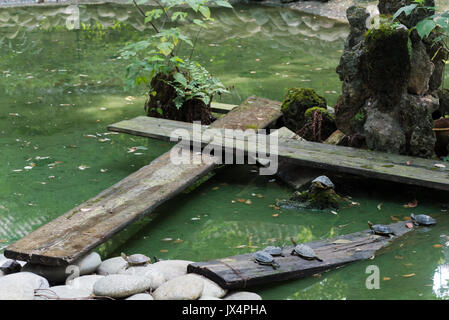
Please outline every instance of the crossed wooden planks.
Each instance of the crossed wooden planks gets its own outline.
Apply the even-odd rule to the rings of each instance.
[[[4,253],[6,257],[46,265],[65,265],[70,264],[82,257],[139,218],[150,213],[157,207],[186,189],[215,168],[216,164],[189,164],[175,165],[170,159],[170,150],[147,165],[96,196],[29,234],[6,248]],[[214,122],[211,127],[220,128],[243,129],[248,127],[264,128],[274,123],[281,115],[279,102],[255,97],[250,97],[238,107],[229,112],[226,116]]]

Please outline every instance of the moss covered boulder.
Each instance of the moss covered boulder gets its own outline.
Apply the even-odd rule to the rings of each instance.
[[[299,131],[306,123],[306,119],[305,114],[308,109],[315,107],[326,109],[327,105],[325,98],[317,94],[313,89],[309,88],[293,88],[288,90],[285,98],[282,104],[282,110],[284,122],[286,127],[295,132]]]
[[[334,115],[329,112],[326,108],[318,107],[313,107],[306,110],[304,114],[305,124],[298,132],[301,137],[309,141],[321,142],[327,139],[337,128],[335,123],[335,119]]]

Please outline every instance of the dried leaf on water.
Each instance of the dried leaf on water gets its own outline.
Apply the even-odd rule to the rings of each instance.
[[[174,239],[168,237],[166,238],[160,239],[163,241],[164,241],[168,242],[173,240]]]
[[[77,168],[80,170],[84,170],[89,168],[89,167],[85,165],[81,165]]]
[[[246,202],[244,203],[249,205],[252,204],[252,201],[248,199],[249,200],[244,201]]]
[[[165,249],[161,249],[160,252],[162,253],[166,253],[169,251]]]
[[[434,164],[434,167],[441,168],[445,168],[447,167],[443,164],[442,164],[436,163],[438,164]]]
[[[394,216],[390,216],[391,218],[391,220],[396,221],[400,221],[400,219]]]
[[[413,201],[407,204],[404,204],[404,208],[414,208],[418,206],[418,202],[415,198]]]
[[[384,281],[388,281],[392,279],[389,277],[383,277],[383,278]]]
[[[433,247],[436,248],[440,248],[444,246],[441,244],[434,244]]]
[[[415,273],[409,273],[411,274],[402,275],[402,277],[407,278],[412,277],[416,275]]]
[[[136,98],[132,96],[129,96],[125,97],[125,100],[130,101],[134,101],[135,99]]]
[[[395,259],[399,259],[402,260],[403,258],[403,256],[395,256]]]
[[[383,203],[379,203],[377,206],[377,209],[380,211],[382,209]]]
[[[173,243],[182,243],[184,240],[177,238],[179,239],[174,240]]]

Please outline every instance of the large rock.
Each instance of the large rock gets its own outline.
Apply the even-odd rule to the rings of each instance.
[[[84,275],[94,273],[101,264],[102,263],[101,258],[99,254],[95,252],[92,252],[75,263],[76,267],[77,265],[79,269],[79,275]]]
[[[119,271],[119,274],[126,274],[131,275],[142,276],[148,278],[151,282],[151,287],[153,290],[158,288],[161,284],[165,282],[166,280],[163,273],[157,270],[157,268],[153,268],[151,264],[146,266],[141,266],[129,267],[128,269]]]
[[[121,298],[130,296],[138,293],[142,293],[151,288],[151,280],[145,277],[119,274],[113,274],[98,280],[94,285],[94,294],[98,296],[105,296],[115,298]]]
[[[429,82],[434,71],[434,65],[431,61],[427,53],[426,48],[423,42],[419,41],[414,45],[412,50],[411,67],[408,85],[408,92],[413,94],[422,95],[427,93],[429,89]]]
[[[50,288],[48,291],[44,292],[45,296],[49,299],[74,299],[87,298],[91,295],[91,291],[89,290],[85,290],[65,285],[61,285],[59,286],[55,286]]]
[[[12,283],[25,286],[29,285],[35,290],[41,289],[45,289],[49,288],[49,282],[44,278],[40,276],[33,273],[25,272],[20,272],[18,273],[10,274],[0,278],[0,287],[8,285]]]
[[[158,271],[163,274],[166,281],[182,276],[187,274],[187,266],[194,262],[183,260],[163,260],[165,261],[160,261],[150,265],[148,267],[154,270]]]
[[[262,297],[256,293],[243,291],[238,291],[240,292],[234,292],[228,295],[223,299],[225,300],[262,300]]]
[[[86,275],[84,276],[79,277],[69,280],[68,280],[66,285],[72,287],[72,288],[82,290],[89,293],[89,295],[93,293],[93,288],[95,283],[100,279],[104,278],[104,276],[102,275]]]
[[[153,292],[153,296],[155,300],[195,300],[199,298],[202,294],[204,287],[204,280],[199,277],[190,274],[175,278],[166,282]]]
[[[150,294],[146,293],[140,293],[131,296],[125,299],[126,300],[154,300],[154,299]]]
[[[34,300],[34,290],[31,284],[27,283],[13,282],[9,282],[0,284],[0,300]]]
[[[103,261],[97,269],[97,273],[101,275],[105,275],[116,274],[120,273],[120,271],[125,270],[128,265],[128,263],[121,257],[115,257]]]
[[[226,295],[228,291],[227,290],[222,288],[217,284],[211,280],[203,276],[195,274],[191,273],[193,274],[189,274],[190,276],[195,277],[204,281],[204,287],[201,296],[208,297],[212,297],[221,298]]]

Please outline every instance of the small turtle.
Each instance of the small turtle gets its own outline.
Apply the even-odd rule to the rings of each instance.
[[[280,265],[275,261],[272,255],[266,252],[262,251],[256,251],[252,256],[255,262],[261,265],[270,265],[274,268],[272,269],[277,269]]]
[[[373,225],[372,223],[368,221],[368,224],[371,230],[374,234],[382,235],[391,237],[395,234],[388,226],[377,224],[378,225]]]
[[[145,265],[151,263],[151,259],[148,257],[142,254],[135,254],[128,256],[124,253],[121,253],[121,257],[128,263],[128,267],[133,266],[140,266]]]
[[[261,251],[266,252],[272,255],[273,256],[284,256],[282,247],[274,246],[268,246]]]
[[[291,255],[297,255],[302,258],[308,260],[317,260],[321,262],[323,261],[322,259],[318,257],[312,248],[304,244],[297,244],[293,238],[291,238],[291,240],[294,246],[295,246],[291,253]]]
[[[21,264],[16,261],[17,260],[7,259],[0,267],[0,271],[2,271],[5,275],[15,273],[20,272],[22,268]]]
[[[311,186],[312,188],[329,189],[335,189],[335,186],[330,179],[326,176],[323,175],[316,178],[311,182]]]
[[[436,220],[433,218],[427,215],[422,214],[418,215],[415,216],[412,212],[410,216],[415,225],[422,225],[426,226],[436,224]]]

